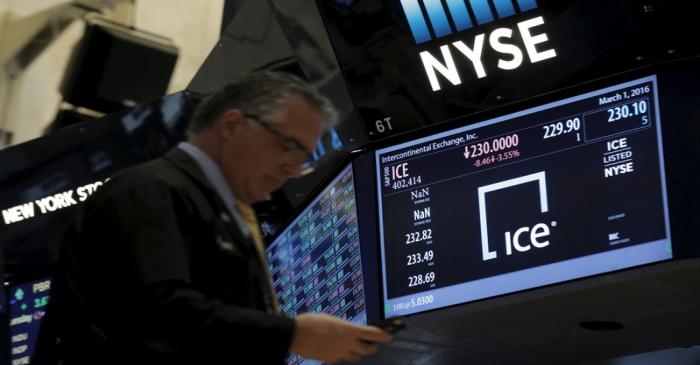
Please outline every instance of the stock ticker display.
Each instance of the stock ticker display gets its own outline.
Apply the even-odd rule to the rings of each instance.
[[[321,192],[273,242],[267,249],[267,256],[274,287],[279,299],[282,312],[290,316],[307,312],[319,312],[328,313],[358,323],[366,323],[365,302],[352,165],[350,164]],[[313,363],[293,355],[289,360],[288,364]]]
[[[650,76],[375,151],[377,182],[385,316],[409,314],[672,258],[656,77]]]
[[[10,363],[14,365],[26,364],[30,364],[32,359],[42,321],[45,315],[49,299],[49,292],[51,283],[49,279],[42,279],[17,285],[10,286],[8,295],[10,296],[9,305],[10,327],[9,325],[10,355]]]

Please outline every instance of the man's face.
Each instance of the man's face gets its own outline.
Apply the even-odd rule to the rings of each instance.
[[[300,97],[293,97],[286,103],[286,109],[269,117],[261,123],[267,123],[273,131],[269,130],[256,121],[243,115],[245,119],[239,128],[234,139],[224,144],[221,159],[222,170],[237,199],[248,204],[269,199],[270,193],[278,189],[290,178],[301,175],[301,168],[307,154],[314,150],[323,130],[323,122],[318,112],[311,107]],[[303,149],[290,147],[284,140],[288,140],[295,139]]]

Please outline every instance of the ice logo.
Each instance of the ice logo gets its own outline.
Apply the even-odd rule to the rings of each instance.
[[[488,231],[488,224],[486,214],[487,205],[486,202],[486,194],[496,191],[531,182],[538,182],[539,192],[540,212],[545,213],[549,211],[547,192],[546,176],[544,171],[483,186],[478,188],[479,216],[480,222],[482,253],[482,261],[492,260],[497,258],[497,252],[490,247]],[[557,221],[552,221],[549,225],[542,223],[535,224],[532,228],[527,226],[519,228],[513,232],[507,231],[504,234],[506,255],[512,255],[514,249],[518,252],[524,252],[529,250],[533,247],[538,248],[543,248],[549,246],[550,225],[555,228]],[[528,242],[525,243],[521,242],[523,234],[527,237]]]

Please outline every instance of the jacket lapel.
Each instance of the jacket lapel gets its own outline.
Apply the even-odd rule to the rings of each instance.
[[[237,241],[242,243],[249,252],[254,252],[254,244],[251,239],[243,235],[237,223],[229,213],[228,209],[223,201],[215,189],[208,180],[195,160],[188,154],[179,148],[175,147],[168,152],[163,158],[170,163],[183,172],[195,182],[207,199],[213,206],[217,219],[224,222],[229,231]]]
[[[175,147],[170,150],[163,158],[170,162],[198,183],[198,184],[207,189],[208,192],[216,194],[214,187],[209,182],[201,169],[195,160],[182,149]]]

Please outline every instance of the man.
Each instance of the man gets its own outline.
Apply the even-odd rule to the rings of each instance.
[[[65,363],[114,364],[140,363],[155,364],[282,364],[290,350],[305,357],[325,361],[356,360],[375,351],[373,343],[389,341],[390,336],[377,328],[357,325],[327,315],[307,313],[292,319],[277,313],[261,247],[245,218],[245,206],[266,199],[290,177],[301,176],[303,164],[322,132],[323,121],[335,118],[329,102],[296,77],[275,73],[255,73],[230,84],[203,101],[196,111],[189,128],[189,139],[163,157],[117,174],[88,201],[66,238],[62,253],[62,273],[57,276],[49,318],[57,328]]]

